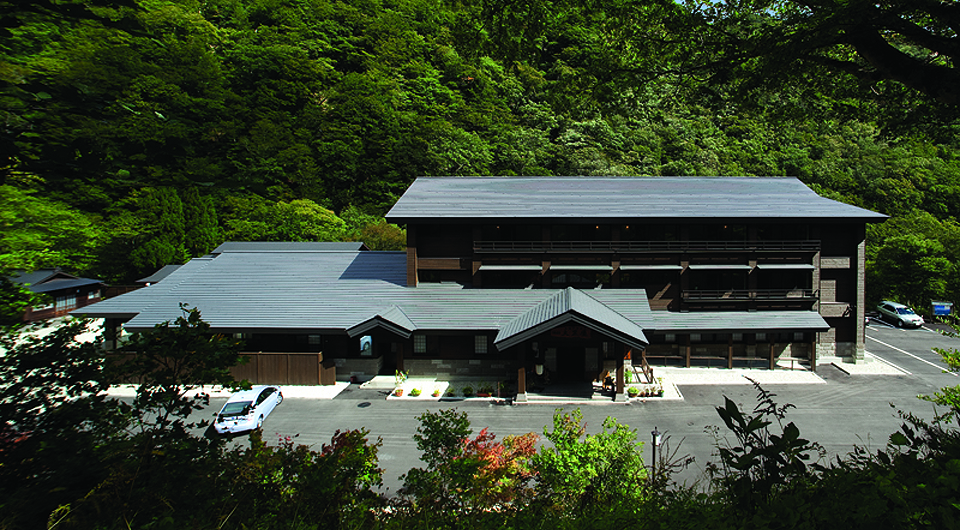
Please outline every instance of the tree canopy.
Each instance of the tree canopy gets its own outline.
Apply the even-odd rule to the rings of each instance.
[[[367,239],[371,249],[402,249],[402,229],[386,224],[382,216],[416,176],[509,175],[794,175],[825,196],[888,214],[908,225],[925,211],[944,224],[960,216],[960,171],[953,57],[956,6],[940,1],[867,3],[857,1],[637,2],[378,0],[359,4],[328,0],[65,2],[0,3],[6,36],[0,50],[1,186],[14,207],[0,225],[0,260],[26,267],[56,264],[112,282],[132,281],[163,265],[199,256],[228,239],[278,240]]]

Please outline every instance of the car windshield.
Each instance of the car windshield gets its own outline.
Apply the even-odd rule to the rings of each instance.
[[[242,415],[246,413],[250,406],[252,402],[248,401],[244,401],[242,402],[237,402],[227,403],[221,412],[221,416],[229,416]]]
[[[901,308],[897,308],[898,315],[899,314],[906,315],[910,315],[915,314],[913,310],[909,308],[903,307]]]

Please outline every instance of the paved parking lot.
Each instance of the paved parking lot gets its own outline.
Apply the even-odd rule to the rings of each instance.
[[[818,384],[765,384],[765,388],[778,394],[777,401],[795,405],[786,418],[796,423],[804,437],[821,443],[832,457],[848,453],[856,445],[879,449],[900,424],[897,409],[929,418],[933,415],[932,405],[916,398],[917,394],[930,394],[944,386],[960,384],[960,376],[941,372],[945,366],[931,347],[960,347],[960,340],[946,337],[927,329],[903,330],[872,321],[867,330],[867,351],[879,360],[899,368],[899,374],[887,375],[849,373],[828,363],[817,367]],[[381,438],[380,462],[385,471],[385,493],[391,493],[401,485],[400,475],[420,464],[413,436],[419,423],[414,418],[423,411],[455,407],[468,413],[475,432],[486,426],[497,435],[539,432],[552,423],[553,405],[513,405],[484,402],[421,402],[410,400],[386,400],[387,389],[362,389],[352,384],[331,400],[288,397],[264,423],[264,438],[269,441],[281,436],[299,434],[298,442],[319,448],[338,429],[368,428],[373,439]],[[678,477],[686,482],[701,478],[706,462],[714,459],[714,439],[704,428],[722,424],[715,411],[726,395],[748,410],[756,404],[754,388],[741,384],[679,384],[683,400],[652,400],[627,404],[581,406],[590,432],[597,432],[605,416],[611,416],[639,431],[641,440],[647,442],[654,427],[667,434],[673,446],[682,441],[681,453],[695,456],[696,464]],[[222,405],[223,398],[212,400],[210,415]],[[571,405],[562,405],[566,411],[575,408]]]

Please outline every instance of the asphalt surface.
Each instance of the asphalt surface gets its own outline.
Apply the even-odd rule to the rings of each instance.
[[[884,447],[890,434],[896,431],[902,422],[897,411],[909,412],[930,420],[934,415],[933,405],[916,397],[921,394],[931,394],[945,386],[960,385],[960,376],[942,371],[946,367],[932,348],[960,348],[960,339],[946,337],[929,329],[901,330],[872,320],[866,331],[866,351],[906,372],[900,375],[850,375],[830,364],[818,366],[817,373],[827,384],[768,385],[764,388],[777,394],[776,401],[793,405],[785,420],[795,422],[804,438],[818,442],[828,451],[827,460],[849,453],[857,445],[873,450]],[[455,408],[467,412],[475,433],[485,427],[498,436],[542,431],[553,423],[554,405],[514,405],[485,402],[422,402],[386,399],[387,390],[362,389],[352,385],[332,400],[286,398],[263,424],[264,439],[272,444],[282,437],[297,435],[296,442],[318,449],[338,430],[367,428],[372,440],[382,440],[379,458],[385,481],[383,493],[390,495],[400,487],[402,474],[421,464],[413,436],[419,423],[415,417],[425,411]],[[742,410],[752,410],[756,403],[756,389],[746,385],[681,385],[682,401],[657,401],[581,406],[589,433],[598,432],[605,417],[611,416],[637,430],[644,445],[645,458],[649,456],[651,432],[655,427],[666,435],[668,446],[696,459],[692,465],[676,476],[678,481],[689,483],[703,479],[706,462],[716,461],[716,440],[709,427],[723,425],[714,408],[723,404],[725,395],[739,404]],[[208,415],[219,409],[225,399],[212,399]],[[246,444],[246,437],[237,437],[233,443]],[[564,405],[563,410],[573,410],[576,406]]]

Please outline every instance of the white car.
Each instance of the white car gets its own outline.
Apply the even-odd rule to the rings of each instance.
[[[279,387],[262,385],[233,394],[216,416],[214,428],[219,434],[243,432],[261,428],[264,420],[282,401],[283,397]]]
[[[881,319],[900,327],[914,327],[918,328],[924,324],[924,320],[911,309],[905,305],[889,301],[882,301],[877,308]]]

